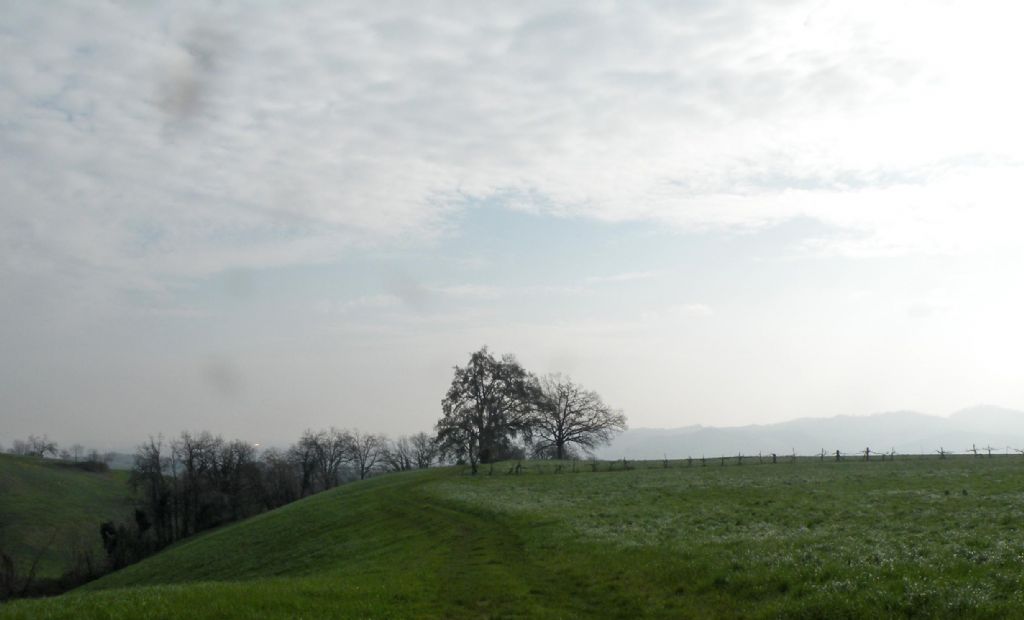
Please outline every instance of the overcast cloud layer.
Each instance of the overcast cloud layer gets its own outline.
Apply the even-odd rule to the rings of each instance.
[[[1019,249],[1024,93],[1018,78],[1020,16],[1009,3],[889,2],[288,3],[1,3],[0,11],[0,335],[3,339],[0,412],[13,434],[74,432],[129,441],[144,433],[193,427],[285,438],[304,427],[331,423],[397,432],[430,428],[450,367],[484,342],[517,353],[537,369],[575,372],[629,413],[634,425],[755,422],[816,413],[868,413],[863,408],[924,408],[940,414],[984,400],[1020,407]]]

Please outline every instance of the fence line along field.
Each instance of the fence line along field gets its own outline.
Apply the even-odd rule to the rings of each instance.
[[[0,610],[4,618],[103,616],[127,618],[150,615],[224,617],[327,615],[385,617],[741,617],[1020,616],[1024,611],[1024,457],[931,456],[879,459],[800,457],[739,464],[738,458],[647,462],[506,462],[483,468],[474,476],[457,467],[382,476],[322,493],[257,517],[194,538],[59,598],[13,602]]]

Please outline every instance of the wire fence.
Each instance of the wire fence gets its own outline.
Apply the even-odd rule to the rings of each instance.
[[[942,460],[956,458],[1004,458],[1016,456],[1024,458],[1024,450],[1007,446],[1000,448],[989,446],[980,447],[973,445],[969,448],[958,450],[948,450],[941,446],[931,453],[901,453],[892,448],[888,450],[876,450],[869,447],[856,451],[822,449],[815,453],[799,453],[793,449],[789,453],[763,452],[748,454],[741,452],[731,455],[708,456],[704,455],[670,459],[666,456],[661,459],[600,459],[596,458],[561,460],[530,460],[506,461],[479,466],[479,473],[486,475],[557,474],[567,473],[625,471],[639,469],[711,467],[793,464],[799,462],[891,462],[899,460]]]

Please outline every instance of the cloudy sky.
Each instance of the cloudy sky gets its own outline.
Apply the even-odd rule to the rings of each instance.
[[[626,411],[632,426],[731,425],[902,409],[941,414],[982,402],[1024,409],[1024,248],[1024,146],[1021,17],[1004,2],[471,2],[255,3],[18,2],[0,0],[0,400],[0,444],[32,433],[108,447],[130,447],[150,434],[202,428],[265,443],[287,443],[308,427],[341,426],[394,434],[431,429],[453,367],[482,345],[515,355],[533,372],[563,371]]]

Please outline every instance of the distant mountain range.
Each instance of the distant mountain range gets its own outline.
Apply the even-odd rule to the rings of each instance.
[[[706,427],[700,425],[668,429],[636,428],[622,433],[608,446],[597,451],[598,456],[603,458],[654,459],[728,455],[782,454],[808,455],[839,450],[845,453],[863,452],[865,448],[880,452],[894,449],[901,454],[931,454],[942,448],[948,452],[963,453],[975,445],[979,450],[991,446],[994,453],[1012,452],[1011,447],[1024,449],[1024,412],[992,406],[977,406],[944,417],[908,411],[887,412],[864,416],[839,416],[827,418],[804,418],[775,424],[734,427]]]

